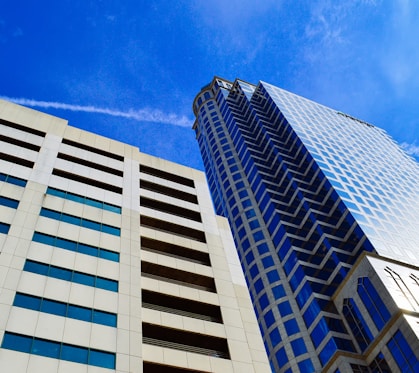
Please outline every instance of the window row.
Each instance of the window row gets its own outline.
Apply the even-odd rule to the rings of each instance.
[[[204,265],[209,266],[211,265],[209,255],[208,253],[203,252],[174,244],[157,240],[152,239],[147,237],[141,237],[141,249],[144,250],[157,253],[168,256],[178,258],[192,262],[198,263]]]
[[[105,165],[90,161],[60,152],[59,154],[58,152],[57,158],[66,160],[70,162],[78,164],[104,172],[114,175],[122,177],[123,175],[123,171],[106,166]]]
[[[40,148],[40,146],[24,141],[18,139],[3,135],[0,134],[0,141],[2,141],[6,143],[15,145],[19,147],[25,148],[34,151],[39,152]]]
[[[388,310],[379,294],[368,277],[364,277],[358,279],[357,291],[360,297],[373,321],[379,331],[381,331],[384,326],[391,316]]]
[[[62,139],[62,143],[65,144],[76,147],[77,148],[85,150],[110,158],[120,161],[124,161],[124,157],[117,154],[106,151],[87,145],[80,143],[67,139]]]
[[[1,196],[0,197],[0,205],[8,207],[15,209],[18,207],[19,201],[7,197]]]
[[[147,216],[141,215],[140,218],[140,222],[142,226],[176,235],[201,242],[206,243],[205,233],[202,231],[165,221],[158,219],[152,218]]]
[[[93,179],[76,174],[66,171],[54,168],[52,174],[61,177],[78,182],[96,187],[102,189],[106,190],[120,194],[122,194],[122,189],[121,187],[110,184],[100,181],[96,179]]]
[[[141,272],[142,276],[156,279],[174,283],[181,285],[215,293],[216,291],[215,283],[213,278],[203,275],[181,270],[174,268],[148,262],[142,260],[141,265]]]
[[[118,292],[118,282],[114,280],[109,279],[84,273],[59,267],[42,263],[27,259],[24,266],[24,271],[30,272],[54,278],[81,284],[85,285],[115,292]]]
[[[65,199],[73,201],[95,207],[105,210],[121,214],[121,207],[117,206],[101,201],[87,197],[72,193],[67,191],[63,191],[52,187],[48,187],[46,193],[52,195]]]
[[[77,252],[88,255],[116,262],[119,262],[119,253],[114,252],[106,249],[85,244],[78,242],[68,240],[63,238],[51,236],[40,232],[35,232],[32,239],[35,242],[37,242],[67,250]]]
[[[44,137],[45,137],[46,133],[38,130],[15,123],[7,121],[3,119],[1,119],[0,122],[0,124],[11,128],[15,129],[32,134],[37,136]]]
[[[142,165],[140,165],[140,172],[153,176],[154,176],[167,180],[180,184],[194,188],[194,181],[185,177],[175,174],[164,171],[160,169],[156,169],[148,166]]]
[[[115,369],[116,365],[116,357],[115,353],[108,352],[54,341],[8,332],[5,333],[1,347],[7,349],[52,358],[101,367],[111,369]]]
[[[0,173],[0,181],[6,182],[12,184],[19,186],[25,187],[27,182],[26,180],[16,177],[2,173]]]
[[[48,299],[21,293],[17,293],[14,300],[13,306],[24,308],[46,313],[75,319],[84,321],[113,327],[117,327],[117,315],[115,314],[98,310]]]
[[[0,153],[0,159],[14,164],[20,165],[24,167],[33,168],[34,164],[34,162],[32,161],[8,154],[1,152]]]
[[[402,373],[415,373],[419,372],[419,361],[417,356],[408,343],[402,333],[398,330],[390,340],[387,345],[397,364],[400,369]]]
[[[46,208],[42,208],[40,214],[41,216],[57,220],[86,228],[117,236],[120,236],[120,228],[82,218],[78,217],[68,214],[52,210]]]
[[[230,355],[228,347],[227,340],[223,338],[206,335],[162,326],[145,323],[142,324],[143,338],[143,343],[162,347],[166,347],[179,350],[201,354],[208,356],[218,357],[226,359],[230,359]]]
[[[140,206],[149,208],[166,213],[174,215],[180,217],[192,220],[199,222],[202,222],[201,217],[199,212],[164,202],[149,198],[141,196],[140,199]]]
[[[197,204],[198,202],[196,195],[183,191],[166,186],[141,179],[140,182],[140,188],[172,197],[178,199]]]

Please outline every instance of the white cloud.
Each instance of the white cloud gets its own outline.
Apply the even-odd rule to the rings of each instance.
[[[402,148],[410,155],[415,157],[419,157],[419,146],[415,143],[409,143],[403,142],[401,145]]]
[[[76,105],[58,102],[41,101],[24,98],[15,98],[0,96],[0,99],[13,102],[20,105],[41,108],[50,108],[73,111],[76,112],[82,112],[95,113],[130,119],[140,121],[170,124],[182,127],[192,127],[193,121],[185,116],[180,116],[173,113],[166,113],[156,109],[147,108],[134,110],[133,108],[125,111],[117,110],[110,108],[103,108],[90,105],[86,106],[82,105]]]

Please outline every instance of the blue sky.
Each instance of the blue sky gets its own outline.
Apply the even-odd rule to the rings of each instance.
[[[419,2],[415,0],[253,0],[160,0],[156,1],[134,0],[116,1],[104,0],[16,1],[3,2],[0,13],[0,96],[67,119],[71,125],[138,146],[144,152],[197,168],[203,167],[193,131],[192,101],[201,88],[216,75],[232,80],[239,78],[252,83],[263,80],[376,125],[384,129],[409,152],[419,158]]]

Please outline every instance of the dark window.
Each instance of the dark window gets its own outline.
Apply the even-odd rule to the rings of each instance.
[[[32,128],[28,127],[15,123],[7,121],[3,119],[0,119],[0,124],[22,131],[36,135],[41,137],[45,137],[46,133]]]
[[[159,184],[154,183],[146,180],[140,180],[140,188],[143,189],[155,192],[175,198],[190,202],[196,204],[198,203],[196,195]]]
[[[191,179],[186,178],[182,176],[174,174],[158,169],[143,165],[140,165],[140,172],[161,178],[167,180],[180,184],[194,188],[194,181]]]
[[[99,170],[110,174],[115,175],[122,177],[123,175],[123,171],[106,166],[102,164],[100,164],[83,159],[77,157],[62,153],[58,153],[57,158],[63,159],[68,161],[71,162],[86,166],[87,167]]]
[[[25,167],[32,168],[33,168],[34,164],[34,162],[11,155],[0,152],[0,159],[1,159],[8,162],[20,165]]]
[[[144,250],[159,253],[165,255],[182,259],[194,262],[208,266],[210,266],[210,261],[209,254],[207,253],[192,249],[173,244],[152,239],[145,237],[141,237],[141,249]]]
[[[54,168],[52,174],[57,176],[76,181],[81,183],[90,185],[106,190],[120,194],[122,194],[122,188],[114,185],[109,184],[96,180],[85,177],[71,173],[69,172]]]
[[[216,293],[215,283],[213,278],[177,269],[143,261],[141,263],[141,271],[143,276],[160,280],[167,281],[178,284]]]
[[[166,232],[201,242],[205,243],[206,241],[204,232],[191,228],[161,220],[141,215],[140,220],[142,226],[161,231]]]
[[[142,290],[142,306],[145,308],[153,309],[166,312],[213,322],[222,323],[221,312],[219,306],[213,305],[210,304],[177,297],[155,292],[146,290]]]
[[[201,354],[208,356],[218,357],[228,359],[230,358],[230,356],[226,339],[186,331],[178,329],[169,328],[161,326],[143,323],[142,327],[143,331],[143,343],[186,351]]]
[[[39,152],[40,148],[40,146],[30,143],[20,140],[3,135],[0,134],[0,141],[2,141],[6,143],[8,143],[21,147],[38,152]]]
[[[174,215],[199,222],[202,222],[201,217],[199,212],[188,209],[178,206],[144,197],[140,197],[140,206],[149,208]]]
[[[70,140],[66,139],[63,139],[61,143],[73,146],[77,148],[83,149],[97,154],[110,158],[121,161],[124,161],[124,157],[113,153],[109,152],[87,145]]]

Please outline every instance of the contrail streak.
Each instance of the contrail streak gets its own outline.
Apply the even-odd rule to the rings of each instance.
[[[109,108],[103,108],[90,105],[86,106],[82,105],[76,105],[58,102],[41,101],[24,98],[15,98],[3,96],[0,96],[0,99],[13,102],[19,105],[42,108],[50,108],[80,112],[96,113],[119,117],[141,121],[170,124],[183,127],[192,127],[192,120],[191,120],[185,116],[181,116],[171,113],[165,113],[159,110],[153,109],[137,109],[139,110],[130,109],[126,111],[117,110]]]

